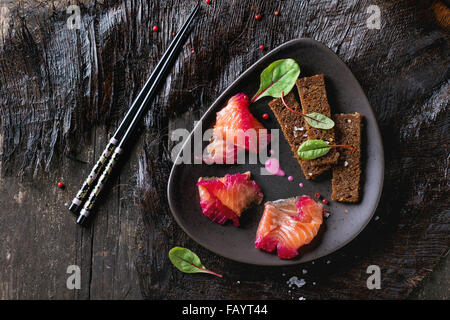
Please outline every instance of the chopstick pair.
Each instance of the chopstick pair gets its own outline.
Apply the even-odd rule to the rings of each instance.
[[[191,12],[188,18],[174,38],[166,51],[134,101],[117,129],[104,150],[101,156],[73,200],[69,208],[71,212],[78,214],[77,223],[81,225],[85,224],[103,187],[110,176],[113,169],[124,147],[146,110],[147,105],[157,91],[159,85],[173,58],[177,56],[179,50],[184,42],[184,38],[188,33],[189,28],[196,15],[199,10],[200,2],[197,2],[197,4]],[[100,176],[94,187],[94,185],[99,175]]]

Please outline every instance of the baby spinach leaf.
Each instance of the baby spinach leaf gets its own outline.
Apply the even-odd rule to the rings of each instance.
[[[300,68],[294,59],[281,59],[283,60],[278,60],[269,65],[261,74],[260,79],[260,87],[258,91],[252,99],[252,102],[256,101],[265,96],[270,96],[276,98],[281,97],[281,93],[283,90],[286,95],[291,91],[300,73]]]
[[[312,160],[323,156],[327,154],[331,148],[327,143],[326,141],[322,140],[308,140],[303,143],[300,146],[297,151],[298,156],[302,159],[307,160]]]
[[[313,112],[306,115],[305,119],[306,121],[310,126],[315,128],[328,130],[333,128],[334,126],[334,121],[326,116],[320,113]]]
[[[206,269],[201,262],[199,257],[195,253],[188,249],[180,247],[173,247],[169,252],[169,259],[177,269],[185,273],[207,273],[212,274],[219,277],[223,277],[221,275]]]

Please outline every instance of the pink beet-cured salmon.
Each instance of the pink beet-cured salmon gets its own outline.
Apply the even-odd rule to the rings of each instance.
[[[274,201],[265,203],[265,208],[257,230],[255,247],[271,252],[277,249],[278,257],[282,259],[290,259],[298,255],[298,250],[300,247],[310,243],[317,234],[323,221],[323,207],[321,203],[317,203],[311,198],[307,196],[303,196],[293,198]]]
[[[264,127],[251,113],[249,109],[250,103],[248,96],[243,93],[239,93],[229,99],[226,106],[216,114],[216,121],[213,130],[213,136],[211,142],[206,149],[207,153],[204,157],[204,161],[210,163],[235,163],[237,153],[246,150],[255,154],[260,150],[265,148],[269,142],[271,138]]]
[[[200,178],[197,184],[200,197],[200,204],[204,215],[213,221],[222,224],[232,219],[234,226],[239,226],[239,218],[243,211],[255,204],[261,204],[263,195],[257,183],[250,179],[250,171],[243,174],[239,173],[228,175],[228,174],[221,178]]]

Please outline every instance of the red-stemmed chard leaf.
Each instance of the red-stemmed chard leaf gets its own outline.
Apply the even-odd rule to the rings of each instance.
[[[169,259],[177,269],[185,273],[208,273],[222,278],[222,275],[209,270],[204,267],[199,258],[195,253],[188,249],[180,247],[173,247],[169,252]]]
[[[325,155],[333,148],[341,147],[350,149],[355,150],[354,146],[346,145],[328,145],[327,141],[321,140],[316,140],[308,140],[302,143],[297,150],[297,154],[301,159],[306,160],[312,160],[321,157]]]
[[[282,102],[287,109],[291,111],[304,117],[307,122],[311,127],[321,129],[328,130],[334,127],[334,121],[326,116],[322,114],[314,112],[313,113],[305,114],[296,111],[289,107],[284,99],[284,92],[281,93],[281,98]]]
[[[292,59],[281,59],[283,60],[278,60],[269,65],[261,74],[260,79],[260,88],[250,102],[254,102],[265,96],[270,96],[276,98],[280,98],[283,91],[289,93],[293,88],[300,73],[300,68],[296,61]]]

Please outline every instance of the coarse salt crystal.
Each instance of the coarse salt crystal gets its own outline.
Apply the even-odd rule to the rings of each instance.
[[[310,176],[312,176],[312,173],[310,172],[307,174]]]
[[[326,264],[330,264],[331,262],[329,259],[327,262],[326,260]]]
[[[305,285],[306,283],[307,282],[303,279],[298,279],[298,277],[294,276],[293,276],[286,282],[289,286],[290,288],[292,285],[296,285],[299,288]]]
[[[303,274],[307,274],[307,270],[305,269],[303,269],[302,272]]]
[[[346,167],[349,165],[348,161],[345,161],[344,164],[345,168]]]
[[[307,299],[303,297],[299,297],[299,300],[305,300]]]

